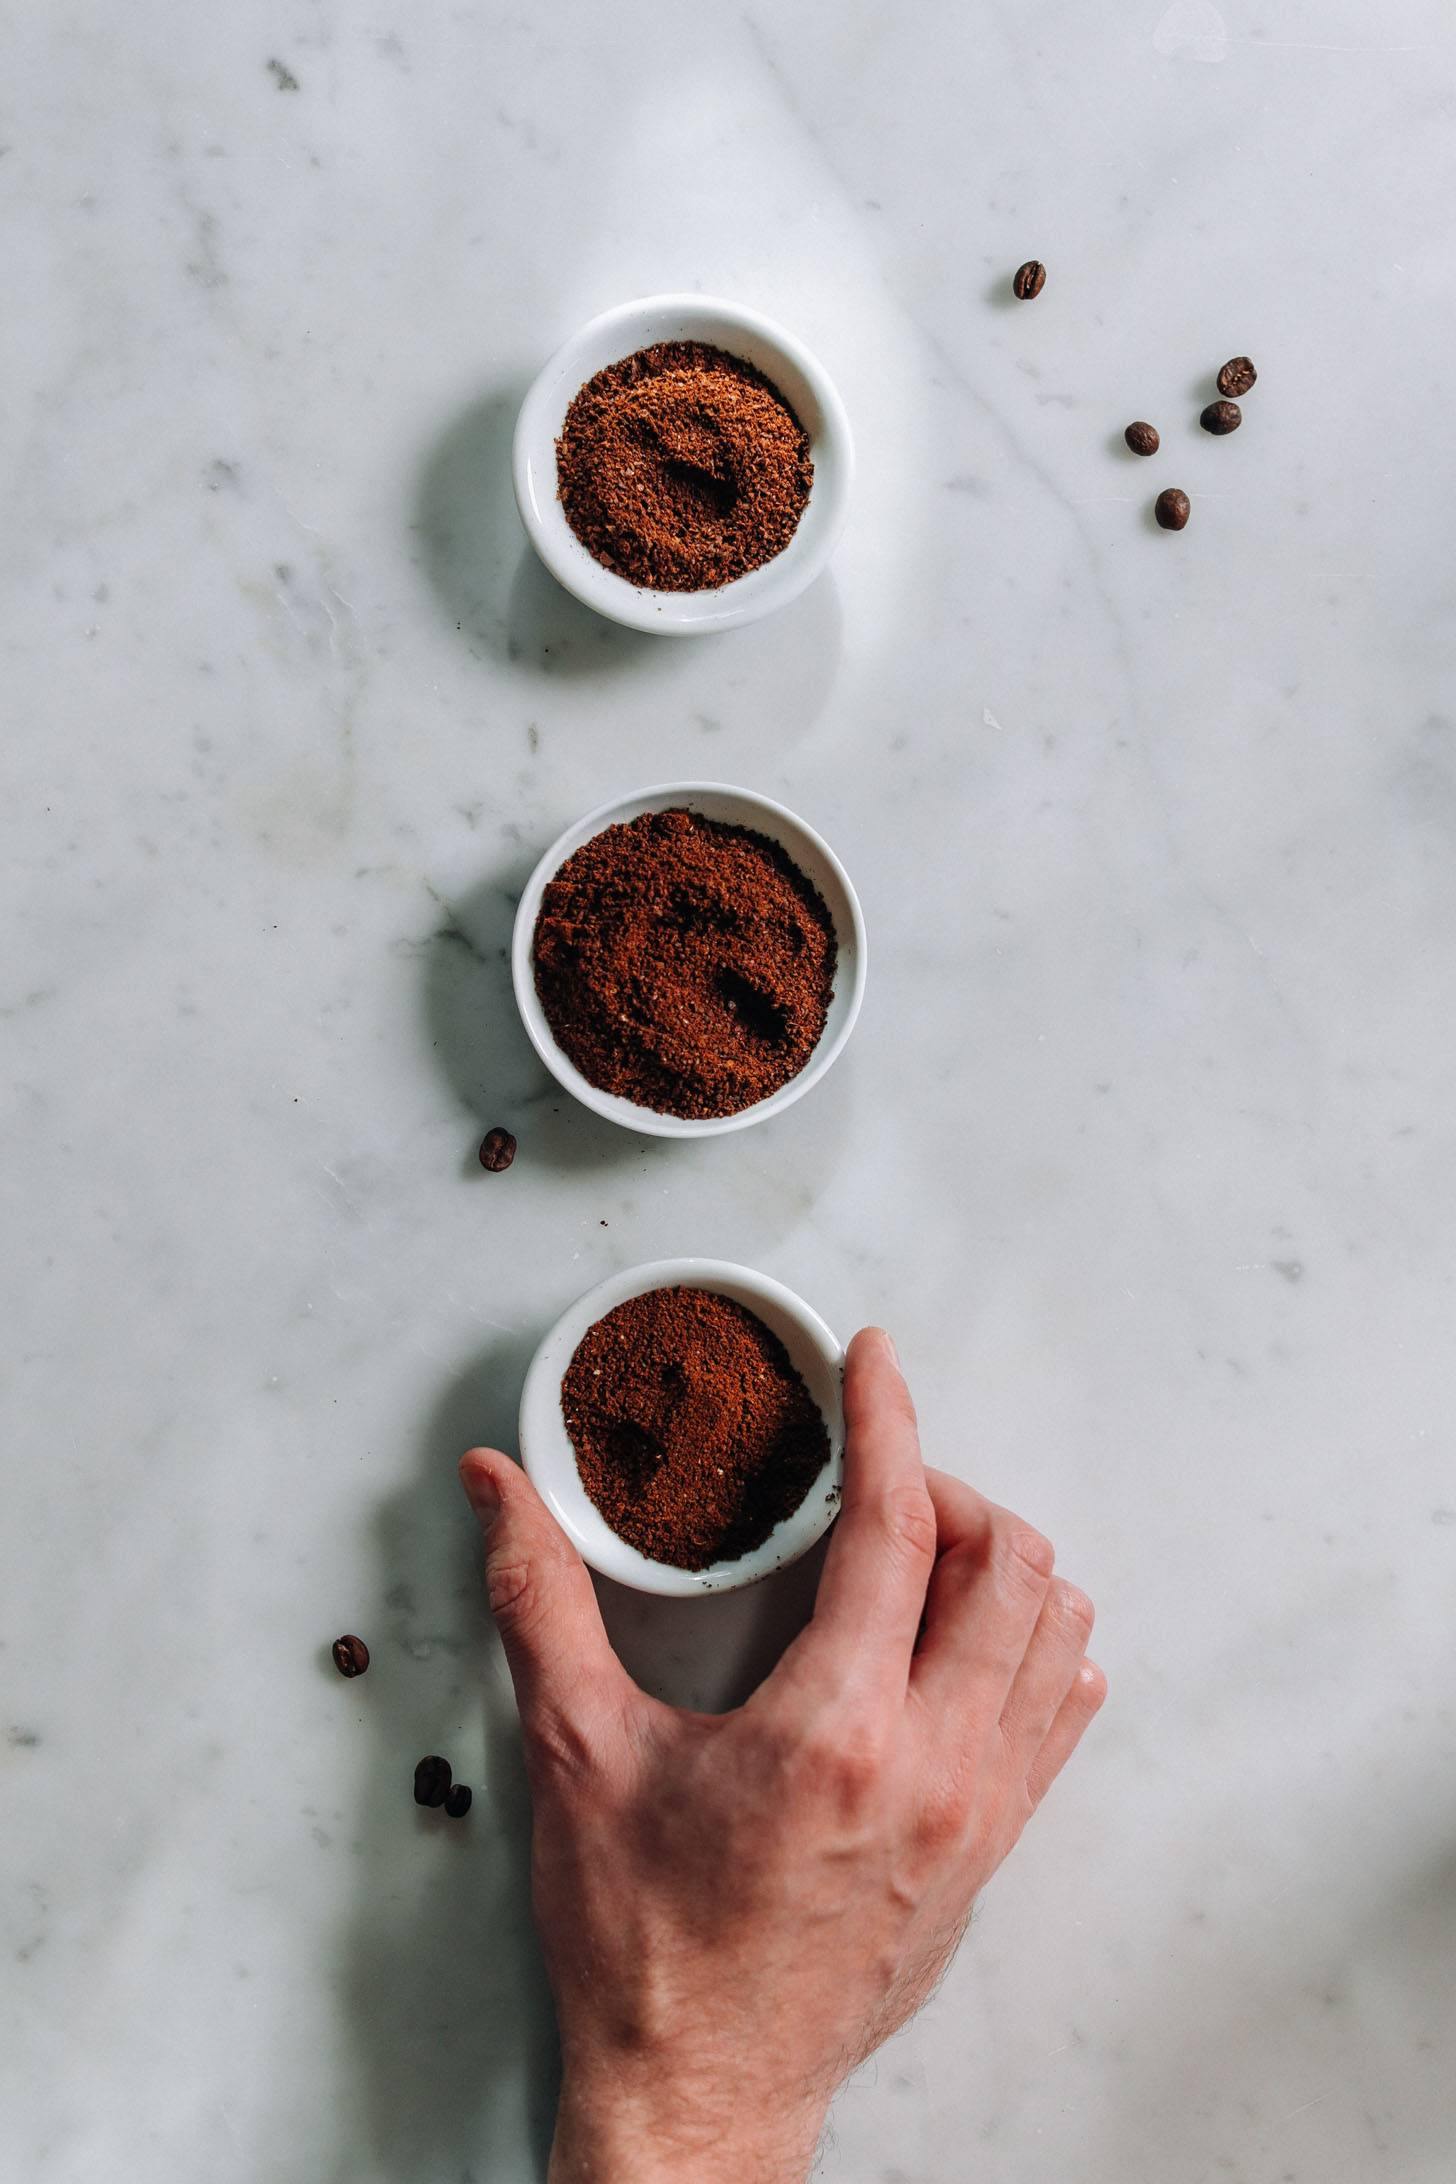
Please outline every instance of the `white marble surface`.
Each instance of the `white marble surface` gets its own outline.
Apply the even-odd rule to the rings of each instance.
[[[3,1944],[0,2093],[11,2174],[33,2180],[511,2184],[539,2176],[551,2097],[551,2023],[524,1902],[524,1794],[453,1457],[509,1423],[533,1340],[578,1288],[632,1259],[688,1251],[742,1258],[787,1279],[841,1328],[882,1317],[901,1334],[934,1455],[1041,1520],[1098,1600],[1113,1698],[1084,1758],[985,1905],[940,1998],[840,2099],[823,2176],[856,2184],[1438,2184],[1456,2159],[1453,1309],[1456,867],[1451,491],[1456,25],[1444,0],[848,7],[453,6],[53,1],[9,15],[0,85],[4,1058]],[[513,888],[560,825],[615,790],[676,773],[739,780],[783,797],[829,834],[859,881],[874,939],[866,1015],[829,1082],[774,1126],[700,1148],[635,1141],[562,1105],[512,1020],[503,955]],[[504,470],[512,406],[545,351],[593,310],[678,284],[737,295],[791,321],[839,377],[862,449],[856,509],[832,575],[774,623],[676,649],[593,624],[525,559]],[[665,1623],[613,1604],[624,1646],[665,1687],[725,1693],[752,1637],[724,1610]],[[410,1764],[435,1747],[478,1785],[471,1821],[447,1833],[409,1803]],[[1262,370],[1236,439],[1195,430],[1209,368],[1247,348]],[[346,1687],[322,1652],[341,1627],[369,1637],[376,1668]],[[482,1176],[474,1142],[498,1119],[521,1136],[512,1173]],[[1151,529],[1153,492],[1177,481],[1195,500],[1182,538]],[[1005,299],[1010,268],[1035,252],[1052,270],[1035,306]],[[1133,415],[1163,428],[1164,458],[1137,465],[1116,438]]]

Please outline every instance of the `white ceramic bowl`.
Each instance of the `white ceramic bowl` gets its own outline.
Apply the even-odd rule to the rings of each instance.
[[[825,841],[787,808],[753,792],[721,784],[692,782],[660,785],[627,795],[592,811],[561,835],[539,861],[522,893],[513,928],[512,973],[517,1005],[529,1039],[547,1068],[578,1101],[606,1118],[644,1134],[668,1137],[697,1137],[724,1134],[770,1118],[797,1100],[828,1070],[847,1042],[861,1006],[867,970],[867,939],[860,905],[847,873]],[[607,826],[673,807],[684,807],[707,818],[752,828],[779,843],[820,892],[833,918],[838,951],[833,993],[824,1030],[805,1067],[770,1097],[725,1117],[689,1118],[666,1114],[604,1091],[590,1083],[558,1045],[535,989],[532,941],[545,887],[571,854]]]
[[[560,1318],[535,1353],[522,1393],[518,1431],[522,1461],[537,1489],[591,1568],[642,1592],[681,1598],[749,1585],[798,1559],[824,1534],[839,1507],[843,1448],[842,1349],[828,1328],[796,1294],[761,1273],[728,1262],[685,1258],[638,1265],[613,1276],[579,1298]],[[630,1297],[667,1286],[693,1288],[732,1298],[751,1310],[780,1339],[822,1415],[830,1442],[830,1458],[798,1508],[780,1522],[762,1545],[737,1559],[694,1572],[649,1559],[615,1533],[584,1490],[562,1412],[561,1381],[587,1328]]]
[[[791,333],[753,310],[723,300],[686,293],[656,296],[624,304],[590,321],[559,349],[532,384],[518,415],[513,444],[513,479],[517,503],[531,542],[552,576],[586,605],[628,627],[659,634],[686,635],[725,630],[765,615],[797,596],[824,568],[843,525],[853,470],[853,445],[844,406],[824,369]],[[582,385],[598,371],[650,345],[669,340],[696,340],[717,346],[758,366],[784,394],[810,437],[814,476],[809,500],[790,544],[769,563],[715,590],[690,593],[656,591],[635,586],[597,561],[571,531],[557,495],[556,443],[569,405]]]

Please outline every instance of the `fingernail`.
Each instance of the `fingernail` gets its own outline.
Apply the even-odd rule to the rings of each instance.
[[[900,1358],[894,1339],[886,1329],[880,1329],[879,1333],[882,1344],[886,1352],[897,1369],[901,1369]]]
[[[501,1497],[491,1475],[482,1469],[472,1467],[463,1474],[466,1493],[472,1507],[482,1525],[488,1527],[499,1513]]]

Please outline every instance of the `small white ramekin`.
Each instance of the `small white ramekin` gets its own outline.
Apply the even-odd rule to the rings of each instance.
[[[620,624],[656,634],[686,635],[725,630],[761,617],[794,599],[822,571],[837,541],[846,513],[854,460],[849,420],[831,379],[810,352],[787,330],[753,310],[724,300],[687,293],[655,296],[624,304],[588,322],[555,353],[529,389],[517,418],[513,445],[513,480],[517,504],[531,543],[553,577],[585,604]],[[759,367],[789,401],[810,437],[814,474],[810,497],[790,544],[771,561],[716,590],[684,593],[641,589],[597,561],[570,529],[558,497],[556,445],[568,407],[581,386],[600,370],[656,343],[677,340],[708,342]]]
[[[576,1300],[541,1342],[527,1374],[520,1405],[519,1437],[522,1462],[538,1491],[590,1567],[635,1590],[671,1597],[688,1597],[747,1586],[798,1559],[824,1534],[839,1508],[844,1434],[842,1399],[843,1350],[828,1328],[798,1296],[770,1277],[738,1265],[697,1257],[641,1264],[614,1275]],[[761,1546],[736,1559],[693,1572],[649,1559],[615,1533],[584,1490],[562,1412],[561,1383],[572,1356],[590,1326],[632,1296],[670,1286],[692,1288],[732,1298],[753,1312],[781,1341],[823,1417],[830,1444],[830,1457],[797,1509],[781,1521]]]
[[[624,796],[587,814],[558,838],[539,860],[520,899],[513,930],[512,975],[517,1006],[528,1037],[545,1066],[577,1100],[605,1118],[644,1134],[667,1137],[700,1137],[728,1133],[773,1117],[801,1097],[824,1075],[847,1043],[862,1004],[867,968],[867,938],[859,902],[846,871],[826,842],[786,807],[750,791],[714,783],[663,784]],[[673,807],[684,807],[704,817],[753,829],[777,841],[819,891],[833,918],[837,947],[834,989],[824,1030],[805,1067],[770,1097],[729,1115],[701,1118],[670,1116],[591,1085],[557,1043],[535,988],[533,952],[534,933],[544,888],[574,851],[608,826]]]

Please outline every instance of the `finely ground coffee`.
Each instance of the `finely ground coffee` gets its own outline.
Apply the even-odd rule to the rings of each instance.
[[[807,502],[813,477],[808,435],[778,389],[753,365],[709,344],[681,341],[655,344],[600,371],[573,397],[556,447],[559,495],[569,526],[598,561],[636,585],[674,592],[716,589],[773,558],[789,544]]]
[[[802,1070],[822,1034],[833,989],[836,943],[832,916],[814,885],[777,843],[754,831],[675,808],[609,827],[572,853],[545,889],[533,939],[536,990],[557,1042],[592,1085],[661,1112],[687,1117],[725,1116],[766,1098]]]
[[[830,1455],[824,1421],[779,1339],[743,1305],[706,1291],[678,1288],[653,1290],[624,1302],[588,1329],[572,1358],[562,1384],[562,1411],[585,1489],[614,1532],[652,1559],[695,1571],[751,1551],[802,1501]]]

